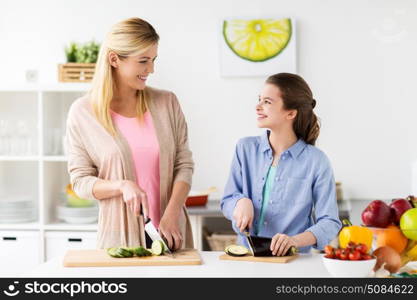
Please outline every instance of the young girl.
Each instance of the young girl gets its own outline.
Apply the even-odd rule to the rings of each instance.
[[[98,228],[98,248],[145,245],[150,248],[150,239],[145,235],[143,219],[140,215],[141,209],[144,217],[150,216],[152,222],[166,239],[170,248],[193,247],[191,228],[184,204],[190,189],[194,164],[188,144],[187,124],[178,101],[174,93],[146,86],[147,79],[154,71],[154,62],[157,56],[159,36],[153,27],[147,22],[138,18],[131,18],[115,24],[107,35],[100,50],[91,91],[85,96],[78,99],[72,104],[67,120],[68,168],[73,189],[80,197],[97,200],[100,206]]]
[[[326,155],[314,146],[320,129],[317,117],[313,111],[316,103],[306,82],[297,74],[281,73],[269,77],[263,88],[256,108],[258,127],[268,128],[262,136],[247,137],[238,141],[235,151],[230,174],[221,203],[223,214],[231,220],[235,231],[239,234],[238,239],[241,244],[247,245],[242,233],[248,229],[251,235],[273,238],[270,247],[273,254],[280,256],[286,253],[291,246],[296,246],[302,252],[308,252],[312,246],[322,250],[337,234],[341,226],[338,216],[334,179],[331,165]]]

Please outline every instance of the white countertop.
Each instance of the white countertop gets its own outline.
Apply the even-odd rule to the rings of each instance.
[[[74,278],[105,277],[115,278],[120,277],[153,277],[157,278],[166,277],[226,277],[238,278],[251,277],[331,277],[322,262],[321,254],[316,253],[300,254],[298,258],[287,263],[273,263],[253,262],[231,261],[220,260],[219,257],[224,252],[205,251],[200,252],[203,261],[203,265],[173,266],[142,266],[120,267],[62,267],[63,256],[54,258],[32,270],[21,275],[21,277],[70,277]],[[412,262],[408,266],[417,269],[417,262]]]
[[[120,277],[329,277],[330,275],[326,270],[322,263],[320,255],[315,253],[309,254],[302,254],[296,259],[284,264],[276,263],[226,261],[218,259],[223,252],[204,251],[200,252],[203,261],[203,265],[179,266],[142,266],[120,267],[62,267],[63,256],[54,258],[32,270],[23,274],[22,277],[75,277],[79,278],[96,277],[109,277],[113,278]]]

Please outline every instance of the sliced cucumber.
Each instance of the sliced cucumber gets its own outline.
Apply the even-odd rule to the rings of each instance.
[[[164,250],[164,246],[162,241],[160,240],[156,240],[154,241],[153,242],[151,248],[153,254],[158,256],[162,254],[163,254]]]
[[[246,247],[239,245],[230,245],[225,248],[225,252],[229,255],[238,257],[239,256],[244,256],[248,254],[249,252],[249,251]]]
[[[116,253],[122,257],[131,257],[133,256],[133,252],[131,252],[128,248],[120,247],[118,249],[117,247]]]
[[[121,256],[116,252],[118,248],[108,248],[107,251],[108,255],[110,255],[112,257],[116,258],[120,258],[123,256]]]
[[[140,257],[147,256],[151,256],[152,254],[152,252],[151,252],[145,248],[141,246],[134,248],[135,252],[135,254]]]
[[[147,256],[151,256],[152,252],[141,246],[137,247],[120,247],[108,248],[107,251],[108,255],[112,257],[119,258],[123,258],[132,257],[135,255],[140,257]]]

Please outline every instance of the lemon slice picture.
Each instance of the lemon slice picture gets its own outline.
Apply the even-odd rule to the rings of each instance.
[[[244,59],[254,62],[262,62],[277,56],[279,54],[285,49],[291,39],[292,33],[292,27],[291,20],[287,18],[282,19],[259,19],[245,20],[241,19],[225,20],[223,23],[223,35],[226,43],[235,54]]]

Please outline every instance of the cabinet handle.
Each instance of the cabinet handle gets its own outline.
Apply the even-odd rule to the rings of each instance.
[[[15,237],[3,237],[2,239],[5,241],[15,241],[18,239]]]
[[[82,239],[80,238],[68,238],[68,242],[82,242]]]

